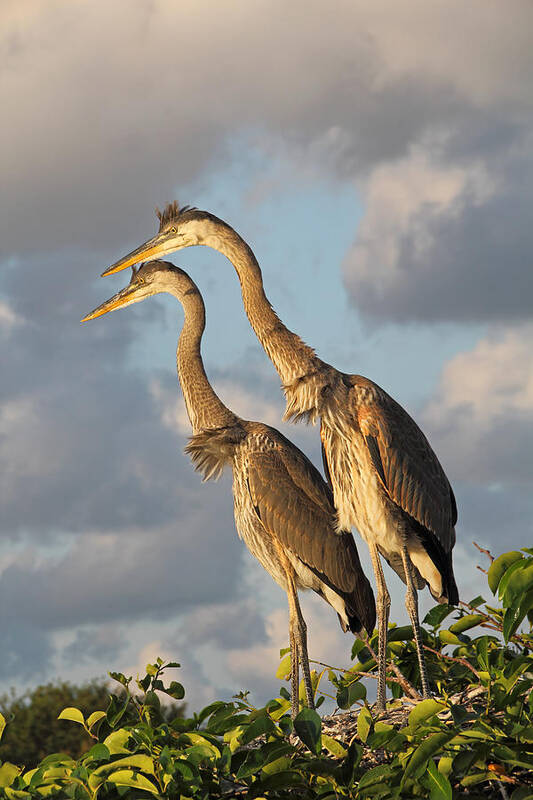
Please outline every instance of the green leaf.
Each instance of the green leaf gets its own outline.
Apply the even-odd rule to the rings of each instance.
[[[523,590],[524,582],[524,573],[527,577],[528,569],[531,565],[531,559],[522,558],[521,560],[514,563],[509,567],[503,576],[498,587],[498,595],[504,606],[508,606],[512,601],[517,592]],[[525,582],[525,587],[532,584],[526,577]]]
[[[476,650],[479,663],[484,671],[489,671],[489,662],[488,647],[489,639],[487,635],[478,638],[475,642]]]
[[[127,753],[130,751],[124,746],[130,737],[130,732],[125,729],[118,729],[110,734],[104,739],[103,743],[108,749],[111,755]]]
[[[455,607],[447,604],[439,604],[430,610],[426,615],[423,621],[424,623],[433,627],[438,627],[448,615],[452,613],[455,609]]]
[[[438,634],[440,640],[443,644],[447,644],[460,645],[461,641],[457,636],[457,635],[448,630],[439,630]]]
[[[340,709],[348,709],[356,702],[366,698],[366,687],[359,681],[355,681],[347,686],[344,686],[339,689],[336,696],[336,701]]]
[[[447,777],[438,770],[434,761],[430,760],[428,764],[427,783],[430,790],[430,800],[452,800],[452,787]]]
[[[515,602],[506,609],[503,620],[503,634],[505,642],[508,642],[510,638],[519,626],[523,618],[520,615],[520,597],[515,599]]]
[[[382,765],[375,767],[364,774],[359,782],[358,788],[360,789],[390,780],[393,774],[392,766],[388,765]]]
[[[416,749],[410,759],[404,771],[404,775],[402,779],[402,785],[405,780],[412,777],[419,778],[424,770],[425,770],[429,760],[440,751],[444,744],[451,740],[455,734],[454,732],[440,732],[431,735],[423,741]]]
[[[258,737],[264,734],[271,734],[277,732],[276,726],[267,714],[262,714],[250,723],[245,729],[240,741],[244,745],[254,740]]]
[[[61,711],[58,717],[59,720],[63,719],[75,722],[84,726],[86,722],[82,713],[79,709],[72,707],[67,707]]]
[[[5,787],[4,791],[5,795],[8,800],[24,800],[25,798],[29,798],[32,796],[28,792],[21,790],[16,790],[9,787]]]
[[[326,734],[322,734],[322,747],[326,749],[330,753],[334,756],[340,758],[344,758],[347,754],[347,750],[342,744],[332,737]]]
[[[438,771],[447,777],[451,773],[452,769],[453,757],[449,756],[441,756],[439,760],[438,767]]]
[[[9,762],[4,762],[0,768],[0,787],[5,787],[10,786],[16,777],[21,772],[21,768],[20,768]]]
[[[365,707],[360,710],[357,720],[357,733],[359,738],[362,742],[366,742],[370,731],[373,729],[373,721],[369,709]]]
[[[294,729],[301,740],[308,748],[312,752],[316,754],[320,754],[322,748],[321,737],[321,719],[317,712],[309,708],[303,708],[294,720]]]
[[[83,758],[84,762],[90,760],[94,761],[105,760],[109,760],[110,752],[108,747],[102,743],[97,743],[87,752]]]
[[[208,738],[202,734],[190,731],[185,733],[180,737],[180,741],[189,741],[193,745],[202,745],[211,750],[215,758],[221,758],[221,753],[218,747]]]
[[[88,728],[90,728],[97,722],[106,716],[106,712],[102,711],[96,711],[91,713],[86,722]]]
[[[118,767],[122,768],[133,767],[140,769],[150,774],[155,774],[154,762],[152,758],[143,754],[133,754],[126,757],[118,759],[106,764],[103,764],[94,771],[94,774],[99,775],[104,775]]]
[[[152,708],[158,711],[160,710],[161,701],[158,696],[154,691],[150,690],[151,691],[146,692],[144,699],[144,706]]]
[[[405,626],[401,626],[389,629],[388,633],[387,642],[406,641],[413,641],[413,630],[411,625],[407,625]]]
[[[111,678],[127,688],[132,679],[133,678],[126,678],[124,674],[120,672],[116,672],[110,671],[108,673]]]
[[[510,800],[533,800],[533,787],[521,786],[514,790],[511,796]]]
[[[175,668],[179,668],[181,667],[180,663],[176,662],[169,662],[165,664],[164,665],[164,669]]]
[[[140,773],[136,773],[131,770],[118,770],[118,771],[107,776],[107,781],[120,786],[126,786],[147,791],[154,795],[159,796],[159,792],[152,782]]]
[[[432,698],[428,698],[418,703],[409,714],[408,723],[408,729],[413,733],[419,725],[432,716],[444,710],[446,705]]]
[[[504,606],[508,606],[516,600],[514,599],[520,599],[533,588],[533,564],[530,558],[522,568],[514,571],[506,583],[503,598],[503,602]]]
[[[465,615],[449,627],[449,631],[455,634],[461,633],[478,625],[486,618],[482,615],[476,614],[468,614]]]
[[[264,767],[268,757],[260,748],[250,750],[244,761],[240,766],[236,774],[236,779],[241,780],[257,773]]]
[[[263,766],[262,771],[263,775],[272,775],[281,771],[287,770],[291,763],[291,758],[288,756],[281,756],[269,762]]]
[[[107,721],[110,727],[113,728],[118,724],[125,713],[130,702],[130,697],[128,693],[122,702],[121,702],[117,696],[111,695],[110,703],[106,713]]]
[[[251,799],[260,796],[268,796],[267,792],[278,790],[285,790],[290,787],[296,786],[300,786],[306,782],[304,777],[298,772],[294,770],[286,770],[271,775],[257,781],[252,785],[246,797]]]
[[[358,638],[355,638],[352,646],[351,653],[351,660],[354,660],[366,647],[365,642]]]
[[[275,675],[277,679],[282,680],[286,679],[291,673],[291,655],[289,651],[281,660]]]
[[[182,684],[176,681],[172,681],[167,689],[161,689],[168,695],[172,697],[177,700],[183,699],[185,695],[185,690]]]
[[[185,749],[183,753],[189,761],[195,765],[198,765],[207,762],[216,762],[217,758],[213,747],[205,744],[197,744]]]
[[[489,586],[493,594],[495,595],[501,579],[509,567],[518,560],[523,558],[522,553],[518,551],[511,551],[503,554],[494,561],[489,569],[487,578]]]

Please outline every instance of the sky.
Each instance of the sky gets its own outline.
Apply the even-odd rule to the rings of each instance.
[[[524,0],[509,5],[493,0],[390,0],[317,2],[164,0],[4,0],[0,7],[1,76],[0,179],[3,199],[0,217],[0,595],[1,685],[19,690],[59,678],[76,682],[114,670],[135,674],[158,656],[179,661],[191,709],[248,688],[258,704],[277,693],[278,650],[288,644],[286,597],[240,543],[234,529],[230,477],[203,485],[183,452],[190,430],[175,375],[175,348],[183,314],[173,298],[157,298],[80,326],[79,319],[125,284],[125,273],[101,280],[102,270],[157,231],[154,208],[174,199],[208,210],[230,223],[251,245],[261,265],[267,294],[283,321],[337,368],[373,378],[412,414],[430,439],[454,487],[459,507],[455,568],[463,600],[486,590],[473,540],[497,553],[532,543],[533,356],[532,271],[533,96],[532,5]],[[222,399],[239,415],[277,426],[319,464],[318,431],[283,423],[279,379],[245,319],[236,274],[221,254],[195,247],[170,258],[193,276],[204,296],[208,315],[203,351],[207,371]],[[312,658],[338,666],[348,666],[351,643],[326,603],[303,597]],[[404,586],[385,566],[393,601],[392,620],[405,622]],[[365,545],[358,543],[367,574],[372,575]],[[420,597],[423,610],[432,606],[426,589]]]

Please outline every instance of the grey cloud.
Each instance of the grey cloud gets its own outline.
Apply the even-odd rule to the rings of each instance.
[[[495,556],[512,549],[519,549],[532,540],[533,499],[529,490],[525,491],[511,487],[493,486],[476,486],[459,481],[454,487],[457,497],[459,512],[459,522],[457,530],[458,541],[463,541],[467,547],[473,540],[482,547],[490,549]],[[480,556],[479,564],[484,563]]]
[[[421,420],[450,475],[472,486],[488,486],[512,488],[529,496],[533,472],[531,454],[533,450],[533,398],[531,392],[531,379],[533,372],[531,349],[533,326],[529,323],[515,326],[492,328],[471,350],[455,355],[444,367],[438,386],[421,414]]]
[[[463,323],[486,321],[511,321],[530,318],[533,289],[533,271],[527,267],[533,247],[533,233],[529,198],[533,167],[527,136],[516,141],[511,138],[506,149],[500,140],[498,154],[492,153],[494,141],[485,142],[475,156],[472,143],[470,161],[460,156],[439,162],[442,181],[462,169],[466,171],[464,187],[456,195],[440,206],[429,193],[427,201],[415,204],[407,222],[391,230],[379,215],[379,203],[387,206],[386,182],[381,197],[376,199],[376,217],[366,225],[362,223],[361,234],[344,263],[345,283],[353,303],[367,316],[380,321],[416,322],[454,321]],[[484,199],[477,196],[468,177],[469,164],[480,161],[483,145],[487,147],[486,181],[494,183]],[[386,248],[393,246],[396,255],[390,257]],[[428,181],[432,177],[428,167]]]
[[[155,617],[162,619],[199,604],[216,602],[234,594],[239,567],[238,562],[239,543],[233,528],[230,502],[219,503],[211,496],[210,502],[204,501],[193,503],[189,500],[181,515],[171,526],[131,531],[120,534],[87,534],[78,538],[62,558],[55,558],[50,554],[43,564],[27,555],[4,569],[0,579],[0,601],[1,615],[6,624],[16,618],[17,622],[48,630],[62,629],[82,624]]]
[[[109,664],[113,661],[117,661],[119,656],[125,649],[128,641],[124,631],[117,626],[103,624],[98,627],[87,627],[76,631],[74,638],[62,651],[62,657],[72,664],[77,666],[92,661]]]
[[[4,190],[15,202],[11,215],[3,216],[2,243],[7,252],[68,246],[109,248],[109,257],[146,226],[147,208],[174,196],[176,186],[190,181],[210,165],[232,160],[231,141],[236,135],[260,142],[265,135],[278,145],[294,146],[314,161],[318,146],[327,174],[336,163],[342,175],[363,176],[379,161],[401,157],[428,128],[443,125],[454,128],[491,107],[505,108],[508,115],[530,107],[529,91],[517,77],[531,67],[531,52],[525,32],[531,11],[525,5],[513,16],[496,4],[472,3],[469,17],[459,1],[427,11],[418,1],[401,8],[392,2],[369,4],[337,3],[334,25],[325,25],[321,3],[287,6],[276,2],[263,7],[239,1],[223,14],[214,14],[211,3],[164,3],[135,5],[119,1],[112,19],[101,3],[81,3],[74,16],[68,5],[59,2],[51,5],[13,8],[6,15],[2,45],[7,69],[2,107],[10,107],[10,125],[3,126]],[[276,58],[272,58],[272,41],[276,41]]]
[[[265,640],[266,636],[264,618],[256,606],[253,597],[245,597],[240,594],[232,604],[222,603],[216,606],[204,606],[194,610],[188,615],[182,628],[179,633],[179,638],[184,644],[194,646],[208,642],[223,650],[249,646]]]
[[[15,624],[13,620],[3,619],[0,625],[0,637],[2,644],[2,657],[0,661],[0,679],[8,680],[28,681],[34,679],[36,675],[42,675],[52,662],[53,650],[47,633],[36,626],[22,622]]]

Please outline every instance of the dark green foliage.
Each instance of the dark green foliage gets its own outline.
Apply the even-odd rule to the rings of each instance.
[[[119,673],[112,674],[125,691],[121,697],[113,697],[107,708],[88,715],[75,706],[64,709],[60,717],[90,734],[94,745],[77,760],[59,752],[44,758],[36,770],[22,770],[8,762],[0,766],[0,798],[48,797],[101,800],[181,797],[202,800],[233,797],[316,800],[414,798],[450,800],[455,797],[533,799],[533,636],[531,631],[533,574],[533,551],[527,550],[494,562],[489,573],[489,585],[500,599],[492,606],[479,597],[457,609],[438,606],[425,617],[424,639],[429,659],[430,679],[440,695],[412,705],[409,712],[401,702],[392,703],[390,718],[374,718],[361,679],[372,672],[375,637],[367,644],[355,643],[351,670],[325,668],[320,675],[312,674],[315,691],[327,675],[344,707],[358,705],[357,738],[351,733],[345,742],[327,734],[318,713],[303,708],[292,724],[287,690],[263,708],[254,708],[244,692],[230,702],[216,701],[188,719],[163,712],[158,693],[183,698],[183,687],[175,681],[168,683],[163,672],[178,665],[156,661],[137,684],[142,694],[136,697],[131,692],[132,680]],[[417,661],[409,627],[392,629],[388,655],[399,671],[390,673],[391,687],[397,695],[417,681]],[[287,668],[286,660],[278,670],[281,678]]]
[[[59,713],[67,706],[76,706],[86,714],[95,709],[106,708],[109,700],[109,688],[105,686],[103,681],[93,682],[78,686],[67,683],[41,685],[17,698],[14,694],[0,696],[0,712],[9,723],[0,742],[0,760],[23,764],[30,769],[49,753],[61,750],[78,759],[91,745],[91,737],[81,728],[58,720]]]

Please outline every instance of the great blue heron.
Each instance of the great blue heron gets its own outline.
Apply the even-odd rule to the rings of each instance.
[[[315,352],[281,322],[265,295],[260,268],[252,250],[233,228],[210,213],[172,203],[159,213],[160,229],[155,236],[105,270],[104,277],[149,257],[155,257],[195,245],[207,245],[225,255],[232,263],[239,277],[246,314],[257,336],[278,372],[285,392],[287,419],[315,421],[320,417],[322,449],[326,473],[333,490],[339,530],[356,527],[368,545],[376,578],[379,634],[377,710],[385,709],[386,645],[390,600],[379,556],[381,554],[407,585],[406,606],[412,623],[420,670],[423,696],[429,695],[426,665],[421,643],[416,590],[428,585],[433,596],[441,602],[458,603],[458,593],[453,574],[451,552],[455,542],[456,504],[451,486],[427,439],[408,413],[374,382],[361,376],[342,373],[316,356]]]
[[[129,285],[86,316],[83,321],[95,318],[115,309],[133,304],[157,293],[166,292],[177,298],[183,306],[185,317],[177,348],[177,371],[193,433],[185,449],[205,480],[219,477],[226,465],[232,467],[235,523],[239,534],[251,552],[288,595],[293,717],[298,711],[299,662],[302,668],[308,705],[313,707],[313,694],[308,660],[305,623],[299,605],[297,589],[313,589],[337,611],[342,629],[358,633],[364,627],[370,634],[374,627],[376,614],[373,591],[363,572],[351,531],[336,531],[332,491],[306,456],[277,430],[259,422],[252,422],[240,418],[225,406],[214,391],[205,374],[200,348],[205,324],[205,308],[200,292],[190,277],[182,270],[168,262],[157,261],[144,264],[133,274]]]

